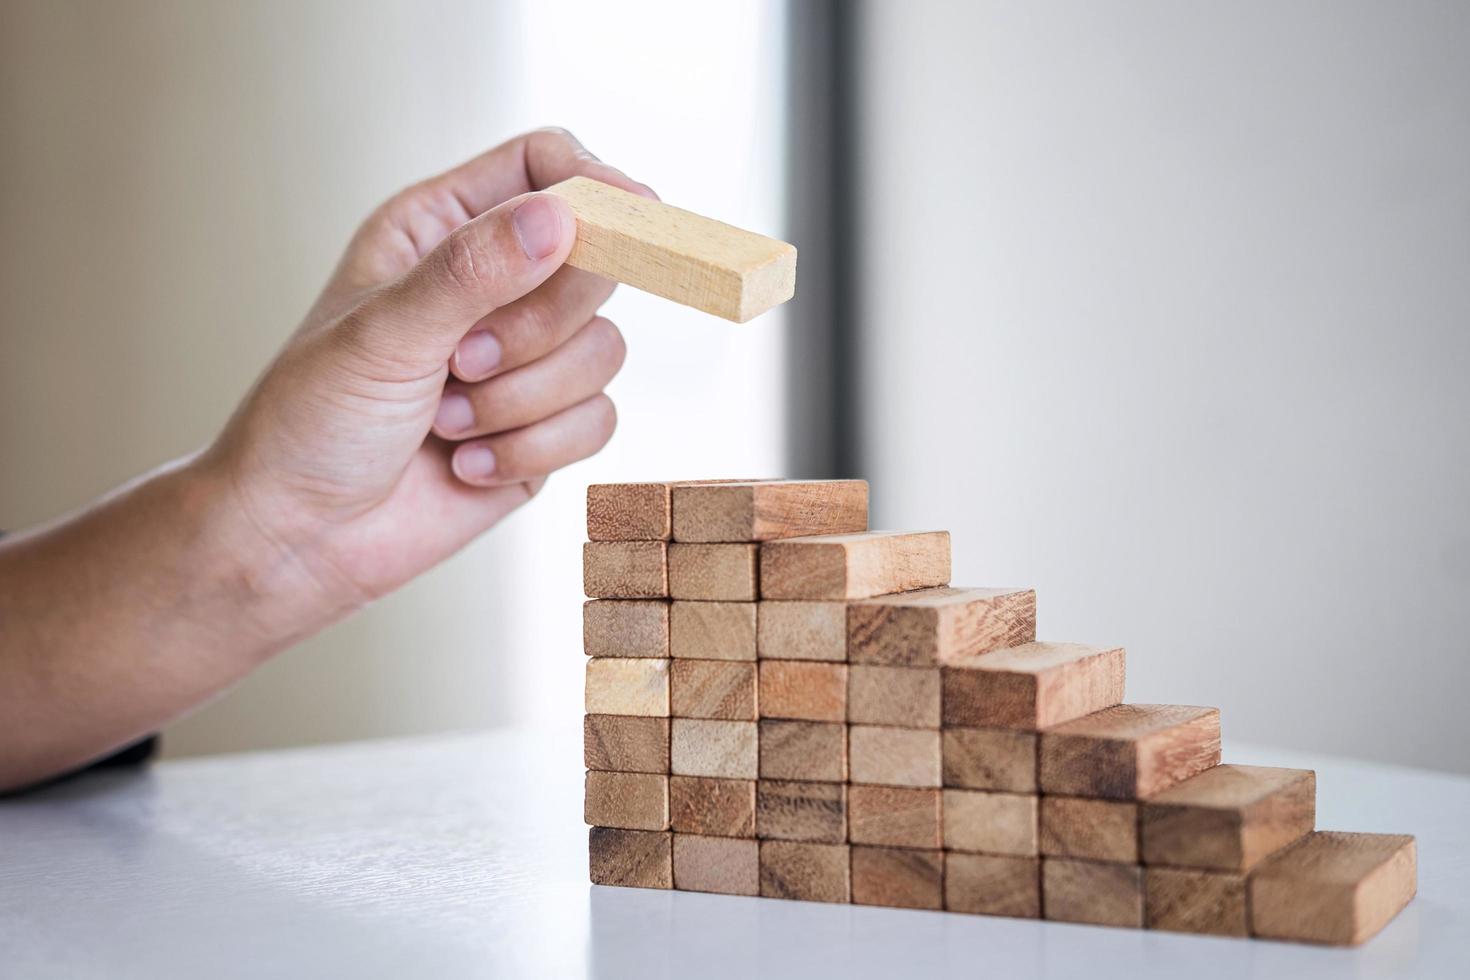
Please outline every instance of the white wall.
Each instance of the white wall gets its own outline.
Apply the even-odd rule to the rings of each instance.
[[[1432,3],[909,3],[865,5],[862,120],[864,425],[878,524],[953,529],[959,582],[1036,585],[1046,637],[1127,644],[1130,699],[1221,705],[1228,736],[1469,772],[1470,604],[1470,29],[1470,6]]]

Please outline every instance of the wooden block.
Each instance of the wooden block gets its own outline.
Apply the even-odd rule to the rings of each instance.
[[[948,532],[896,532],[875,531],[857,534],[803,537],[765,542],[760,549],[761,598],[795,600],[832,600],[862,598],[947,584],[950,574],[950,540]]]
[[[1041,915],[1040,860],[1033,857],[1014,857],[954,852],[946,852],[945,858],[944,884],[946,909],[956,912],[1038,919]]]
[[[682,890],[753,896],[759,894],[759,846],[757,840],[674,833],[673,838],[673,872],[674,888]]]
[[[805,660],[843,662],[847,658],[846,614],[847,604],[843,602],[761,601],[758,605],[757,654],[760,659]]]
[[[589,861],[590,879],[594,884],[618,886],[669,889],[673,887],[672,852],[672,833],[593,827],[589,830]]]
[[[847,725],[838,723],[764,719],[759,722],[760,778],[769,779],[832,782],[844,782],[848,779]]]
[[[584,542],[583,570],[585,595],[595,598],[630,599],[635,598],[663,598],[669,596],[669,582],[667,552],[668,546],[662,542],[633,541]]]
[[[1120,702],[1124,691],[1125,655],[1123,648],[1096,648],[1079,644],[1036,642],[965,658],[955,658],[942,671],[942,705],[944,727],[985,727],[1036,730],[1086,715]]]
[[[656,774],[588,771],[585,776],[584,821],[591,825],[633,830],[667,830],[669,826],[669,798],[668,777]]]
[[[1040,850],[1043,855],[1050,856],[1135,864],[1139,862],[1138,829],[1138,805],[1130,801],[1103,800],[1061,796],[1047,796],[1040,800]]]
[[[588,714],[601,714],[667,717],[670,711],[669,659],[592,658],[586,661],[585,682],[585,709]]]
[[[760,717],[820,721],[842,722],[846,720],[847,665],[820,662],[764,660],[759,663]]]
[[[875,726],[853,725],[849,727],[849,770],[852,783],[937,788],[941,786],[940,733],[936,730]]]
[[[1032,858],[1038,854],[1038,798],[1034,795],[958,789],[945,789],[943,793],[943,839],[945,849]]]
[[[1378,933],[1415,895],[1417,888],[1417,846],[1413,836],[1319,831],[1261,863],[1249,876],[1248,887],[1252,934],[1262,937],[1339,945],[1356,945]]]
[[[670,780],[670,825],[675,832],[715,836],[752,838],[756,836],[756,781],[700,777],[674,776]]]
[[[1115,706],[1041,732],[1038,756],[1038,781],[1042,793],[1128,800],[1150,796],[1218,764],[1220,757],[1220,716],[1217,708],[1189,706],[1128,704]]]
[[[755,542],[800,536],[839,534],[867,531],[868,516],[868,484],[861,480],[829,480],[821,481],[767,481],[747,483],[684,485],[673,488],[673,539],[682,542]]]
[[[676,775],[747,779],[756,779],[758,766],[758,737],[756,723],[746,721],[699,720],[675,718],[671,723],[671,772]]]
[[[779,840],[765,840],[760,843],[760,895],[767,897],[823,902],[844,903],[851,901],[850,857],[849,848],[844,844],[807,843]]]
[[[670,663],[671,713],[675,717],[752,721],[756,720],[756,663],[678,659]]]
[[[752,544],[703,544],[673,543],[668,546],[668,579],[669,593],[674,599],[713,601],[754,601],[758,597],[757,574],[757,557],[759,546]]]
[[[712,660],[752,661],[756,659],[757,604],[752,602],[715,602],[675,601],[670,608],[670,652],[673,657]]]
[[[664,658],[670,656],[670,604],[662,600],[621,600],[595,599],[584,602],[583,628],[584,652],[592,657]]]
[[[850,665],[848,669],[847,709],[849,722],[859,724],[885,725],[898,727],[936,729],[940,727],[941,705],[941,679],[939,669],[876,666],[868,665]]]
[[[994,790],[1022,793],[1037,793],[1036,770],[1036,751],[1037,737],[1034,733],[1001,729],[965,728],[947,728],[942,731],[941,755],[943,784],[949,787]]]
[[[1036,597],[1032,589],[960,588],[942,587],[859,601],[848,606],[847,623],[850,662],[896,666],[934,667],[958,657],[971,657],[1002,648],[1018,646],[1035,641]]]
[[[852,900],[855,904],[924,909],[942,909],[944,893],[944,856],[942,851],[904,848],[854,846],[850,849]]]
[[[850,785],[848,791],[849,839],[853,843],[913,848],[937,848],[942,846],[941,825],[941,796],[939,790],[865,785]]]
[[[666,541],[671,535],[670,483],[632,483],[628,484],[594,484],[587,487],[587,534],[590,541]]]
[[[591,770],[668,774],[670,767],[669,745],[670,737],[669,719],[662,717],[645,717],[599,714],[584,716],[584,765]]]
[[[797,252],[792,245],[580,176],[546,188],[569,203],[577,218],[576,241],[568,257],[567,264],[735,322],[745,322],[792,297],[795,287]]]
[[[1247,906],[1247,880],[1243,874],[1157,867],[1147,867],[1145,872],[1146,925],[1149,929],[1240,937],[1249,936],[1249,918]]]
[[[840,844],[847,840],[847,785],[842,783],[794,781],[762,779],[757,783],[756,808],[756,836],[765,839]]]
[[[1310,833],[1315,825],[1315,772],[1308,770],[1229,765],[1218,765],[1167,789],[1142,803],[1140,833],[1143,863],[1238,872],[1246,871],[1272,853]]]
[[[1144,925],[1143,869],[1139,865],[1087,861],[1048,857],[1042,859],[1043,917],[1049,920],[1112,926],[1140,928]]]

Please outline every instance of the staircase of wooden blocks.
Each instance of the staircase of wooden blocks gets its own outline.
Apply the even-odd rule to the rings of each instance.
[[[1028,589],[950,588],[949,534],[868,531],[867,485],[861,481],[706,482],[592,485],[584,556],[586,684],[584,735],[591,877],[594,883],[927,909],[1337,944],[1361,943],[1389,922],[1416,892],[1416,850],[1411,836],[1316,831],[1314,772],[1220,764],[1220,717],[1217,708],[1124,703],[1124,649],[1035,641],[1036,595]]]

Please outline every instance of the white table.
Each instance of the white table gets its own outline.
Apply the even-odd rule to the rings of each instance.
[[[0,804],[0,975],[8,978],[302,976],[415,977],[503,976],[526,977],[1005,977],[1385,977],[1470,975],[1470,779],[1227,744],[1228,761],[1315,767],[1319,774],[1319,827],[1416,833],[1419,837],[1420,895],[1378,938],[1356,951],[950,914],[588,886],[585,829],[581,823],[581,765],[576,731],[549,736],[512,732],[388,741],[165,762],[139,772],[100,773]]]

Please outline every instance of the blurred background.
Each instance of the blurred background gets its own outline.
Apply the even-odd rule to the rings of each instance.
[[[430,575],[281,658],[165,733],[165,752],[180,755],[515,724],[575,726],[581,717],[580,556],[587,482],[738,475],[863,476],[872,482],[874,527],[952,530],[957,584],[1036,586],[1044,637],[1128,646],[1130,699],[1220,705],[1229,738],[1470,773],[1470,370],[1470,5],[1432,2],[1208,3],[680,2],[0,2],[0,527],[21,528],[71,510],[132,475],[205,444],[308,306],[359,219],[391,192],[533,126],[560,124],[672,203],[795,241],[802,253],[797,301],[742,327],[622,289],[607,310],[629,338],[628,364],[612,388],[621,428],[605,453],[555,476],[535,503]]]

